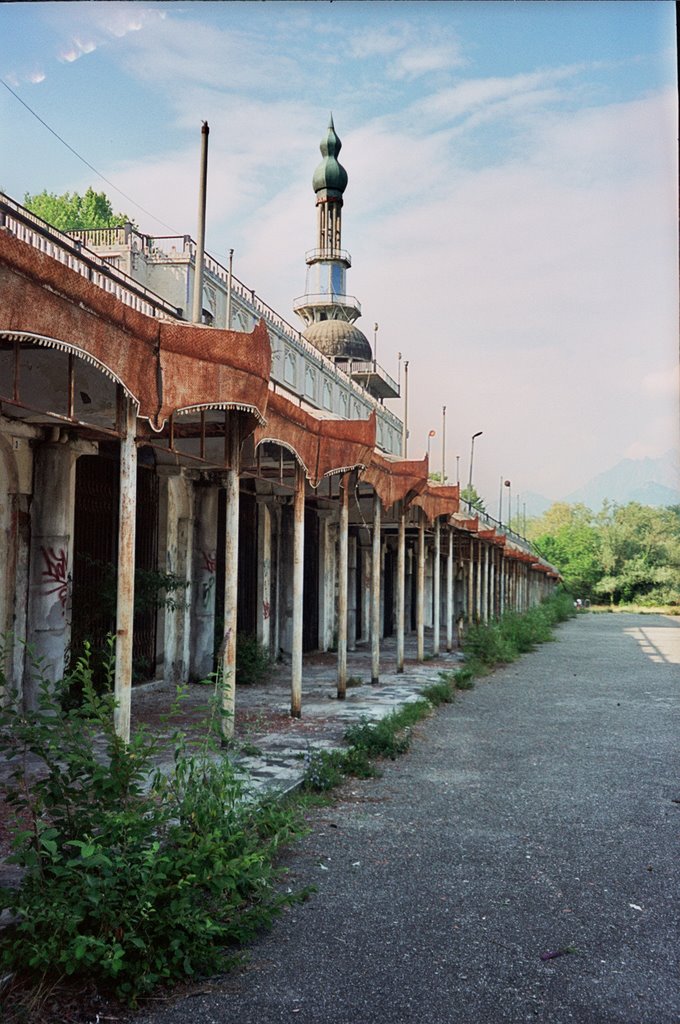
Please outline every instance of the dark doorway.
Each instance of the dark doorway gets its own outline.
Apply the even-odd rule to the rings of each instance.
[[[303,604],[303,652],[318,651],[319,643],[319,611],[318,607],[319,555],[319,524],[317,515],[312,509],[305,509]]]
[[[394,635],[394,605],[395,587],[396,553],[392,548],[387,547],[385,551],[384,562],[383,585],[384,594],[383,599],[383,624],[384,636],[387,637]]]
[[[82,651],[84,642],[88,640],[94,652],[103,652],[107,635],[115,633],[117,573],[119,474],[118,445],[102,446],[102,453],[94,456],[81,456],[76,463],[72,598],[71,649],[77,657]],[[138,583],[141,574],[155,572],[157,565],[158,504],[158,482],[153,464],[138,464],[137,478],[135,569]],[[135,609],[133,650],[133,683],[154,677],[155,668],[157,606],[137,599]],[[144,588],[137,586],[138,598]]]

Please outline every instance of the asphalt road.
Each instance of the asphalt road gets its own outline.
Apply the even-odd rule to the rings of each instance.
[[[525,1021],[592,1024],[676,1024],[680,1019],[678,892],[680,661],[680,620],[657,616],[584,614],[558,630],[558,639],[480,683],[422,725],[410,754],[387,766],[382,779],[347,784],[337,805],[315,812],[313,832],[290,853],[291,885],[314,883],[319,891],[310,901],[285,913],[272,931],[252,948],[248,967],[142,1020],[147,1024],[270,1024],[285,1022],[315,1024],[518,1024]]]

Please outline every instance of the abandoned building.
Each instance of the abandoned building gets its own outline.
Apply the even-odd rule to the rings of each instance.
[[[237,637],[254,637],[274,655],[290,656],[292,716],[303,709],[303,654],[337,650],[337,696],[346,692],[348,651],[363,643],[371,652],[372,682],[380,683],[380,641],[395,636],[398,670],[403,669],[405,633],[416,633],[418,657],[454,647],[464,623],[490,620],[508,608],[525,609],[551,592],[559,575],[524,540],[483,514],[460,507],[458,487],[429,483],[427,460],[406,459],[404,425],[386,403],[399,397],[399,387],[378,364],[369,341],[356,324],[362,307],[345,289],[351,258],[342,247],[342,205],[348,176],[338,159],[341,144],[330,121],[313,181],[317,212],[316,246],[306,254],[307,291],[292,304],[303,323],[302,334],[207,254],[200,289],[202,323],[188,322],[198,265],[193,239],[148,237],[129,227],[62,234],[6,196],[0,196],[0,634],[7,634],[4,672],[10,688],[30,707],[37,695],[25,641],[54,680],[86,639],[99,646],[110,632],[116,636],[116,729],[128,737],[133,683],[160,678],[175,682],[204,678],[218,667],[225,677],[225,708],[233,709],[238,689],[234,684]]]

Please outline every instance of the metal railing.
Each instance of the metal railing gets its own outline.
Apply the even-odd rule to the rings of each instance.
[[[318,260],[341,260],[348,268],[351,267],[351,254],[346,250],[329,247],[308,250],[305,254],[306,263],[310,264]]]
[[[167,317],[178,319],[180,315],[178,309],[124,273],[111,266],[106,259],[84,246],[81,241],[52,227],[43,220],[9,198],[4,193],[0,193],[0,226],[21,240],[56,260],[137,311],[156,318]]]
[[[168,259],[168,263],[179,257],[184,263],[195,259],[196,245],[190,235],[152,236],[143,234],[129,224],[111,229],[88,229],[66,234],[57,230],[0,192],[0,227],[4,223],[17,235],[28,226],[47,243],[43,249],[62,262],[73,262],[74,268],[104,289],[113,292],[124,302],[152,316],[167,315],[181,320],[182,311],[111,265],[110,256],[102,257],[86,248],[87,244],[105,247],[130,246],[151,257]],[[301,333],[236,277],[231,274],[232,294],[246,311],[256,319],[262,318],[282,340],[291,345],[319,369],[335,378],[361,401],[362,406],[369,411],[375,409],[383,420],[400,436],[402,424],[398,417],[379,403],[340,367],[302,337]],[[204,263],[207,272],[219,280],[226,288],[229,284],[229,271],[217,260],[206,253]],[[39,249],[35,239],[24,238]],[[91,274],[89,267],[96,269],[96,274]],[[68,254],[68,261],[59,254]]]
[[[400,391],[399,386],[380,364],[374,359],[369,361],[350,361],[347,365],[349,374],[359,374],[364,375],[375,374],[388,384],[398,397]]]
[[[361,305],[356,297],[332,292],[325,292],[321,293],[308,293],[298,297],[293,302],[293,309],[296,311],[307,306],[332,305],[342,306],[349,309],[356,310],[359,315],[361,314]]]

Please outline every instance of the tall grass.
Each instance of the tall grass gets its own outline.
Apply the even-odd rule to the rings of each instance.
[[[534,649],[539,644],[550,641],[553,637],[553,629],[555,625],[566,620],[575,614],[572,595],[561,593],[522,613],[508,612],[499,619],[489,623],[469,627],[463,643],[468,668],[478,675],[482,674],[497,665],[510,663],[520,655]]]

